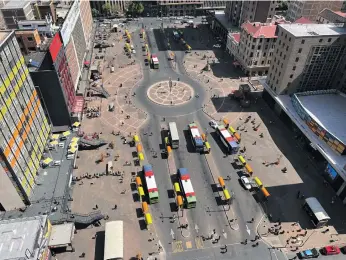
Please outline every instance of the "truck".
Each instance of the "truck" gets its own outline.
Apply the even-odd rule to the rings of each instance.
[[[157,69],[159,69],[159,62],[158,58],[156,54],[152,54],[151,57],[151,62],[152,68]]]

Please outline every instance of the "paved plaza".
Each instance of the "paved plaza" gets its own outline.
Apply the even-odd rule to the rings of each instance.
[[[147,95],[150,100],[160,105],[169,106],[176,106],[184,104],[189,101],[193,97],[194,93],[193,89],[185,83],[178,81],[165,81],[163,82],[159,82],[151,86],[147,91]]]

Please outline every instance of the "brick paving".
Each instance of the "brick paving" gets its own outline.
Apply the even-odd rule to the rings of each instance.
[[[162,81],[164,82],[159,82],[153,85],[148,89],[147,94],[148,98],[153,102],[161,105],[170,106],[174,106],[181,105],[186,103],[193,97],[194,93],[193,89],[185,83],[178,81],[172,81],[172,87],[169,86],[169,81]]]

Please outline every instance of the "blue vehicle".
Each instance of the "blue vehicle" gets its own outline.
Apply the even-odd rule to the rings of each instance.
[[[316,248],[312,248],[312,249],[302,251],[298,253],[298,257],[301,259],[308,259],[315,258],[319,257],[319,253],[317,249]]]

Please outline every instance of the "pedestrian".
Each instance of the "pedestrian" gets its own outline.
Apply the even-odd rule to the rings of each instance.
[[[245,239],[244,244],[247,245],[248,241],[248,239]]]
[[[254,141],[253,145],[257,145],[255,144],[258,142]]]
[[[85,257],[85,253],[84,252],[78,257],[83,258]]]
[[[96,203],[95,208],[96,209],[98,209],[98,205]]]
[[[216,229],[213,229],[213,234],[216,234]]]
[[[297,193],[297,199],[300,197],[301,193],[300,189]]]
[[[117,208],[117,204],[115,204],[113,209],[116,210]]]

